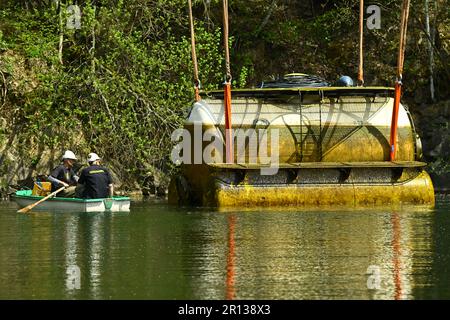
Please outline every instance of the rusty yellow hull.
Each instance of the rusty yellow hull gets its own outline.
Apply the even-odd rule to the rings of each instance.
[[[187,205],[193,205],[223,208],[236,207],[282,207],[359,206],[425,205],[430,207],[434,206],[434,189],[428,173],[420,166],[387,166],[383,167],[359,166],[355,164],[351,166],[333,166],[314,167],[300,166],[291,168],[281,167],[277,174],[272,176],[262,176],[258,169],[235,169],[235,167],[198,165],[193,172],[191,167],[184,168],[182,173],[172,180],[169,192],[169,200],[170,204]]]
[[[253,185],[232,186],[219,183],[211,191],[206,203],[220,208],[231,207],[299,207],[342,206],[352,207],[371,206],[421,205],[433,206],[434,202],[434,194],[430,185],[431,181],[427,173],[423,172],[414,179],[402,184],[381,184],[377,185],[347,184],[316,184],[267,186],[261,185],[257,186]]]
[[[179,174],[172,179],[169,189],[169,202],[173,204],[203,206],[223,208],[244,207],[292,207],[417,205],[434,206],[434,189],[429,176],[424,169],[426,164],[421,162],[421,144],[407,109],[400,104],[398,127],[396,162],[389,162],[389,140],[393,101],[390,88],[339,88],[299,89],[291,90],[253,90],[235,93],[232,103],[232,126],[234,137],[233,164],[225,164],[224,106],[219,93],[210,95],[194,105],[184,125],[186,135],[193,138],[193,142],[183,151],[183,155],[189,154],[201,156],[183,159]],[[269,175],[262,173],[261,169],[273,160],[275,150],[277,171]],[[211,148],[210,139],[206,132],[212,133],[217,144]],[[207,160],[201,157],[206,154],[215,155]],[[269,150],[265,153],[259,152],[264,146]],[[261,142],[268,136],[266,145]],[[278,139],[273,140],[273,131]]]

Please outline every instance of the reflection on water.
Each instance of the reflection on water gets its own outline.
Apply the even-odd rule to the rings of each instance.
[[[66,289],[68,290],[81,289],[81,271],[77,264],[77,251],[78,249],[76,236],[77,238],[78,225],[75,221],[77,216],[73,216],[68,218],[65,226],[66,234],[65,260],[66,274]]]
[[[433,211],[408,208],[400,210],[365,210],[318,212],[236,212],[220,213],[207,210],[174,208],[160,203],[134,202],[131,213],[109,214],[66,214],[46,213],[16,214],[15,204],[7,202],[0,203],[0,298],[69,299],[366,299],[401,299],[450,298],[450,280],[446,273],[450,258],[450,231],[449,202],[441,201]]]
[[[236,217],[233,213],[228,216],[228,244],[227,265],[227,269],[226,292],[226,299],[231,300],[235,298],[235,290],[234,286],[235,272],[235,239],[234,241]]]

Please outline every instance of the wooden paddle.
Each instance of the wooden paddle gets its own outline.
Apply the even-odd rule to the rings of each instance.
[[[44,198],[17,211],[19,213],[26,213],[32,209],[39,204],[54,196],[58,193],[64,189],[66,188],[64,186],[59,189],[45,197]]]

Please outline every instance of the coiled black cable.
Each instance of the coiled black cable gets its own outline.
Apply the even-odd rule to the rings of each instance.
[[[258,88],[285,88],[306,87],[327,87],[331,84],[324,79],[317,76],[310,75],[304,74],[289,74],[278,80],[263,82],[262,81]]]

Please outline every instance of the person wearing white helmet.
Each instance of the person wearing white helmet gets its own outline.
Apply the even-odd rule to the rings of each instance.
[[[95,153],[90,153],[88,156],[89,167],[85,168],[81,171],[80,177],[78,181],[78,185],[83,191],[82,198],[92,199],[99,198],[105,198],[112,197],[114,192],[113,182],[111,175],[109,171],[106,167],[100,165],[101,158]]]
[[[62,197],[73,197],[75,194],[75,190],[78,179],[78,177],[73,170],[73,166],[77,159],[75,155],[71,150],[66,150],[62,157],[62,163],[52,170],[51,174],[48,176],[48,180],[52,183],[52,192],[63,186],[66,188],[56,195]]]

